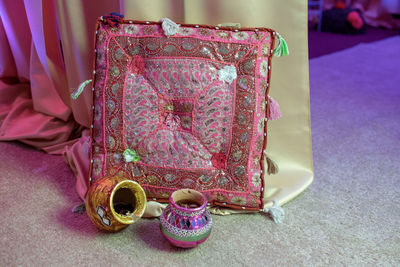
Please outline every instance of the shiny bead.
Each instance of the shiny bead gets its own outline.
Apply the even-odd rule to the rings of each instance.
[[[256,32],[258,32],[258,29],[253,30]]]
[[[93,73],[94,74],[97,72],[94,70]]]
[[[158,199],[154,198],[152,199],[155,201]]]
[[[91,163],[93,163],[93,159],[91,159]]]
[[[94,52],[97,53],[97,51],[98,50],[94,49]]]
[[[260,190],[261,190],[262,193],[264,190],[264,188],[262,186]]]
[[[93,128],[93,124],[92,123],[91,128]]]
[[[226,205],[226,203],[221,203],[224,205]]]
[[[92,90],[93,91],[96,89],[93,87]]]
[[[150,24],[150,22],[148,21],[146,21],[146,24]]]
[[[214,28],[218,30],[219,28],[220,27],[216,27]]]
[[[235,28],[235,32],[238,32],[237,28],[236,30]]]
[[[243,207],[241,208],[244,210],[247,208]]]
[[[129,21],[130,24],[134,23],[132,22],[134,21]]]

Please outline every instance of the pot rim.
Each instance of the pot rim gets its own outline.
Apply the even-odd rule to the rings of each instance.
[[[131,180],[123,180],[118,183],[112,190],[109,199],[108,203],[112,214],[117,221],[123,224],[131,224],[135,222],[140,218],[141,218],[145,211],[146,207],[146,195],[142,187],[138,183]],[[122,188],[127,188],[131,190],[135,196],[136,200],[136,205],[132,216],[128,216],[122,215],[116,212],[114,208],[113,201],[115,193]]]
[[[191,189],[179,189],[181,190],[174,191],[170,196],[169,200],[171,204],[172,205],[178,210],[179,210],[190,213],[200,211],[206,208],[208,201],[206,197],[201,192]],[[196,208],[185,208],[181,206],[180,206],[175,202],[174,197],[178,194],[185,194],[194,196],[199,199],[200,199],[201,203],[196,203],[200,205],[200,206]]]

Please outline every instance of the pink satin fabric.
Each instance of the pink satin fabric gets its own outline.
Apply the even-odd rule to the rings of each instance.
[[[87,152],[89,139],[87,132],[80,138],[83,127],[78,124],[74,118],[63,59],[61,44],[59,39],[55,4],[52,0],[34,1],[17,1],[0,1],[0,141],[6,141],[17,140],[52,154],[64,154],[78,178],[77,189],[80,196],[84,197],[86,190],[86,183],[89,161]],[[90,124],[87,120],[86,125]]]

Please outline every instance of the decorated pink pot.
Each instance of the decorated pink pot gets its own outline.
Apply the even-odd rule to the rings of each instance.
[[[211,232],[212,224],[212,219],[210,214],[206,207],[207,207],[207,200],[204,195],[197,191],[190,189],[182,189],[174,192],[170,197],[170,204],[165,209],[160,217],[161,227],[161,232],[168,241],[175,246],[185,248],[189,248],[194,247],[203,242],[208,238]]]

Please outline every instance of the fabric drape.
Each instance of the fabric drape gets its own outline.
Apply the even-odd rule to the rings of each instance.
[[[87,188],[89,161],[90,138],[87,130],[90,126],[92,91],[88,89],[75,101],[70,98],[71,91],[83,81],[91,78],[93,67],[95,24],[97,17],[112,12],[122,13],[127,18],[139,20],[159,20],[166,17],[181,23],[215,24],[227,22],[239,22],[242,26],[263,27],[273,28],[284,36],[289,45],[290,56],[282,58],[274,58],[272,63],[271,94],[280,104],[283,116],[280,120],[269,123],[268,154],[280,167],[280,173],[266,177],[266,206],[270,206],[274,199],[281,205],[292,199],[305,189],[313,181],[309,104],[308,61],[307,38],[307,2],[294,0],[281,1],[267,0],[202,0],[151,0],[145,1],[133,0],[110,1],[100,0],[47,0],[27,1],[17,0],[10,1],[2,0],[0,6],[0,45],[0,140],[18,140],[50,153],[63,154],[77,178],[76,188],[80,197],[84,198]],[[159,203],[151,202],[146,215],[155,216],[162,211]],[[215,213],[226,214],[230,211],[217,209]]]

